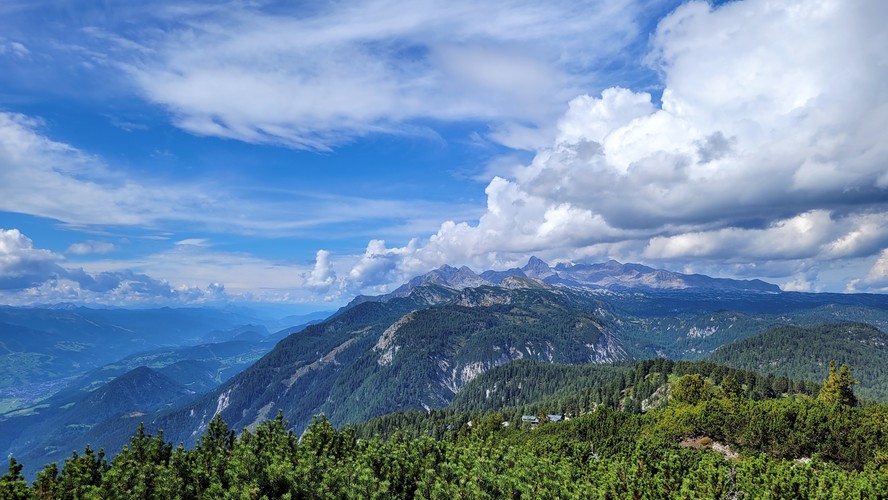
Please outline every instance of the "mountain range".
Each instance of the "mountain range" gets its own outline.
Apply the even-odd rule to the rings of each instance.
[[[475,274],[471,269],[445,266],[411,280],[387,295],[358,297],[329,319],[288,337],[260,361],[213,392],[179,410],[158,417],[153,423],[175,440],[187,443],[201,434],[212,417],[220,415],[235,428],[251,427],[279,411],[299,430],[316,414],[323,413],[336,425],[357,422],[394,411],[417,409],[426,410],[447,406],[467,383],[490,369],[520,359],[559,363],[605,363],[662,356],[678,359],[703,359],[722,345],[742,340],[782,325],[812,325],[827,322],[862,321],[883,328],[888,324],[888,304],[882,296],[783,293],[770,284],[692,276],[617,263],[561,265],[553,268],[536,258],[521,269]]]
[[[435,284],[458,290],[486,285],[510,286],[522,286],[517,278],[530,278],[544,284],[556,284],[592,289],[623,291],[685,290],[704,291],[738,291],[772,293],[781,292],[779,286],[759,280],[739,280],[723,278],[715,278],[698,274],[689,275],[650,267],[639,264],[624,264],[614,260],[603,263],[560,263],[553,267],[537,257],[531,257],[525,266],[501,271],[487,270],[478,275],[466,265],[458,268],[447,265],[413,278],[390,293],[374,297],[359,295],[351,304],[355,304],[370,300],[383,301],[408,295],[413,289],[424,284]]]
[[[44,403],[58,410],[36,409],[34,414],[63,415],[56,425],[82,430],[81,434],[47,432],[41,427],[21,427],[21,434],[8,450],[38,466],[58,458],[60,436],[69,442],[118,443],[141,421],[150,430],[163,430],[166,438],[192,446],[214,417],[221,416],[233,429],[252,428],[280,412],[299,432],[320,412],[336,425],[360,422],[396,411],[445,409],[480,375],[518,360],[570,365],[605,364],[648,358],[703,359],[721,352],[722,346],[754,339],[765,332],[789,326],[817,329],[818,325],[856,322],[865,326],[877,344],[888,324],[888,303],[882,295],[789,293],[765,282],[720,279],[658,270],[635,264],[560,264],[553,267],[534,257],[523,268],[476,273],[467,267],[445,266],[414,278],[386,295],[359,296],[324,321],[279,332],[266,354],[221,377],[222,364],[207,370],[209,361],[195,353],[228,351],[233,360],[240,349],[249,350],[248,343],[272,337],[241,326],[208,338],[230,339],[189,353],[158,351],[128,358],[81,380],[76,388]],[[90,408],[90,392],[122,400],[114,415],[84,415],[66,410]],[[165,386],[169,404],[136,404],[125,395],[156,390]],[[848,337],[829,349],[844,349],[858,340]],[[719,362],[746,367],[735,355]],[[16,420],[0,421],[0,434]],[[871,387],[881,387],[882,376],[877,373]],[[206,383],[206,373],[217,373],[213,383]],[[151,368],[139,368],[141,359]]]

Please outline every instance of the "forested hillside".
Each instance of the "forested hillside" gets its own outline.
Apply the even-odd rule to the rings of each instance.
[[[529,288],[512,289],[484,286],[460,291],[432,284],[415,287],[406,297],[394,297],[384,301],[366,301],[347,307],[323,323],[312,325],[280,342],[268,355],[211,394],[179,410],[159,416],[149,425],[167,430],[172,437],[190,444],[217,413],[237,427],[254,426],[281,410],[297,429],[304,429],[314,415],[323,412],[336,425],[359,422],[396,410],[444,408],[465,384],[491,368],[520,359],[568,363],[610,362],[629,358],[614,335],[600,300],[570,291]]]
[[[284,340],[262,360],[212,393],[177,411],[150,419],[149,430],[165,429],[174,438],[191,444],[217,413],[237,427],[254,426],[281,410],[296,429],[303,430],[313,415],[323,412],[336,425],[360,422],[389,412],[416,409],[426,410],[445,407],[474,379],[490,369],[522,359],[579,364],[662,357],[699,360],[721,345],[759,334],[774,325],[805,324],[827,317],[843,320],[854,316],[876,325],[888,322],[888,306],[872,296],[825,297],[818,294],[777,294],[743,291],[675,291],[615,292],[551,285],[529,277],[505,277],[502,286],[478,285],[458,269],[448,273],[431,273],[430,282],[417,281],[399,293],[376,297],[359,297],[332,317]],[[460,282],[460,290],[439,284],[443,276]],[[632,398],[626,404],[642,405],[642,399]]]
[[[719,348],[708,358],[713,362],[729,366],[805,380],[819,380],[832,360],[854,367],[854,375],[860,383],[857,391],[864,398],[888,402],[888,335],[870,325],[855,323],[844,323],[809,327],[785,326],[772,329],[762,334]]]
[[[589,411],[602,404],[615,408],[639,412],[666,402],[663,392],[675,378],[691,373],[701,374],[719,385],[725,377],[733,377],[741,387],[741,393],[748,398],[758,400],[782,394],[815,394],[818,387],[816,383],[793,380],[784,377],[764,376],[755,372],[735,369],[704,362],[675,361],[660,359],[612,365],[574,365],[552,364],[527,361],[516,362],[496,368],[480,376],[465,387],[452,403],[451,408],[463,411],[491,411],[509,407],[524,408],[526,413],[537,414],[541,412],[564,414],[577,414]]]

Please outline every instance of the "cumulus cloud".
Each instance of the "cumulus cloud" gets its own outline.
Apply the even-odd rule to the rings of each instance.
[[[396,248],[387,248],[384,240],[371,240],[368,245],[364,254],[352,268],[349,274],[349,280],[359,288],[364,288],[388,284],[397,281],[403,277],[405,268],[409,269],[408,261],[416,250],[414,239],[407,246]]]
[[[316,261],[314,267],[311,272],[303,274],[304,280],[304,286],[316,289],[327,289],[335,283],[336,279],[336,274],[333,268],[333,265],[330,259],[330,252],[322,249],[317,251],[316,256]]]
[[[848,291],[859,291],[880,292],[884,293],[888,292],[888,248],[881,251],[881,253],[865,277],[853,280],[848,284]]]
[[[172,293],[169,285],[142,274],[137,274],[130,271],[122,272],[110,272],[88,273],[81,269],[71,269],[62,266],[64,257],[47,250],[34,247],[32,240],[16,229],[4,230],[0,228],[0,289],[9,290],[22,290],[44,286],[51,286],[61,280],[69,284],[64,286],[71,289],[71,283],[75,283],[80,290],[91,292],[104,293],[116,290],[122,292],[126,290],[157,297],[170,297]]]
[[[482,120],[495,124],[495,138],[515,145],[538,141],[524,132],[542,126],[549,126],[569,97],[588,81],[588,74],[604,57],[621,57],[624,48],[636,38],[640,18],[649,14],[646,4],[627,0],[555,1],[542,5],[510,0],[494,2],[424,1],[404,5],[386,0],[362,0],[266,12],[258,4],[227,4],[224,9],[157,9],[171,18],[165,30],[139,42],[136,61],[125,66],[128,73],[147,98],[168,108],[178,126],[195,134],[227,137],[255,143],[277,143],[299,148],[323,150],[353,137],[374,132],[417,133],[415,122],[422,120]]]
[[[665,86],[659,107],[648,93],[619,88],[606,89],[598,96],[583,95],[573,99],[558,126],[555,144],[539,151],[533,161],[509,178],[494,178],[487,188],[487,211],[476,224],[445,222],[430,239],[392,250],[372,241],[351,276],[369,282],[446,263],[473,263],[481,267],[507,265],[533,252],[564,258],[579,255],[635,256],[654,263],[685,263],[696,258],[738,264],[779,262],[792,288],[811,288],[807,275],[796,275],[819,263],[872,256],[888,245],[888,145],[881,136],[888,127],[888,95],[883,90],[888,74],[888,36],[878,20],[888,16],[888,4],[874,1],[848,3],[829,0],[776,2],[745,0],[714,7],[704,2],[687,2],[658,24],[648,61],[660,71]]]
[[[217,283],[212,283],[203,289],[197,286],[181,286],[173,287],[165,281],[155,279],[142,274],[127,272],[122,273],[110,272],[91,275],[78,269],[63,277],[48,280],[30,287],[16,290],[0,290],[0,298],[4,303],[13,305],[42,304],[65,302],[111,306],[178,305],[191,305],[224,302],[231,298],[225,293],[224,286]]]
[[[33,243],[29,238],[16,229],[0,229],[0,288],[5,290],[27,288],[44,282],[65,272],[58,264],[62,257],[48,250],[34,248]]]
[[[605,91],[600,98],[577,97],[560,128],[567,139],[544,156],[540,156],[519,180],[530,192],[602,214],[613,228],[660,228],[669,224],[697,224],[738,225],[743,218],[770,220],[792,216],[817,208],[829,209],[884,201],[886,191],[879,184],[888,150],[876,131],[888,124],[888,103],[880,87],[886,76],[885,55],[873,46],[873,39],[886,40],[883,30],[869,20],[886,10],[880,2],[860,2],[850,9],[835,1],[774,3],[749,0],[726,4],[715,10],[703,2],[687,3],[661,22],[654,38],[653,62],[663,71],[665,85],[661,109],[642,115],[648,95],[624,90]],[[837,66],[848,70],[851,77],[836,77]],[[570,118],[577,109],[584,118]]]

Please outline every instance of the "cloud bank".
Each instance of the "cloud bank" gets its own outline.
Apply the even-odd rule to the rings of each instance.
[[[167,282],[128,270],[119,271],[87,272],[80,268],[63,267],[65,257],[45,249],[35,248],[31,239],[16,229],[0,229],[0,298],[6,304],[19,304],[67,302],[92,303],[107,305],[122,305],[167,303],[176,304],[190,303],[194,304],[225,300],[226,296],[223,285],[211,283],[204,289],[192,286],[173,287]]]
[[[383,242],[373,240],[349,276],[365,285],[398,280],[444,263],[469,263],[481,268],[512,265],[533,252],[561,259],[613,257],[679,266],[708,261],[735,264],[737,270],[755,268],[757,273],[790,278],[786,285],[798,288],[832,262],[883,255],[868,278],[856,281],[859,290],[866,285],[880,286],[888,237],[888,145],[883,136],[888,126],[888,96],[883,89],[888,77],[888,36],[878,20],[888,17],[888,4],[876,2],[744,0],[714,7],[704,2],[687,2],[661,21],[653,37],[648,62],[660,71],[665,85],[659,107],[647,93],[617,87],[574,98],[559,122],[556,140],[508,178],[496,177],[487,187],[487,211],[477,224],[445,222],[433,237],[399,248],[386,248]]]

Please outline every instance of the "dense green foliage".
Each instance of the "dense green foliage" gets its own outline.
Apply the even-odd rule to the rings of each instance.
[[[523,405],[489,410],[460,411],[456,409],[392,414],[337,431],[324,417],[316,418],[300,438],[289,429],[281,414],[238,436],[217,416],[191,450],[167,442],[162,433],[149,436],[141,425],[124,448],[108,462],[103,451],[75,453],[60,466],[49,463],[30,485],[21,474],[22,466],[13,458],[0,483],[0,499],[182,498],[574,498],[808,498],[881,498],[888,488],[888,405],[853,406],[811,395],[817,387],[799,384],[806,394],[788,395],[795,383],[772,377],[753,378],[754,374],[710,364],[653,360],[607,367],[577,367],[524,362],[489,372],[489,380],[500,380],[505,373],[526,381],[545,374],[554,375],[552,384],[530,385]],[[614,396],[616,407],[601,403],[571,407],[589,387],[569,381],[585,374],[616,393],[662,394],[670,386],[668,404],[643,412]],[[833,368],[819,393],[830,392],[831,378],[843,388],[852,374]],[[529,407],[539,411],[539,421],[531,423],[520,418]],[[547,412],[559,405],[565,420],[550,422]],[[657,388],[638,389],[646,384],[661,385]]]
[[[148,436],[140,429],[127,446],[109,462],[89,450],[67,460],[60,471],[53,463],[29,486],[20,473],[20,466],[12,459],[9,472],[0,479],[0,497],[5,498],[399,498],[489,498],[493,497],[576,498],[678,497],[715,498],[737,494],[743,498],[878,497],[888,491],[888,435],[882,430],[888,422],[888,406],[833,406],[805,396],[761,401],[714,398],[695,405],[678,403],[642,415],[602,407],[568,421],[541,424],[538,428],[502,426],[502,415],[494,413],[467,422],[438,438],[403,436],[359,438],[354,429],[336,430],[324,419],[316,420],[301,439],[288,430],[280,416],[236,437],[220,419],[215,419],[194,449],[175,448],[160,436]],[[740,458],[729,458],[713,449],[695,449],[680,445],[680,438],[702,435],[741,452]]]
[[[865,399],[888,401],[888,337],[885,333],[869,325],[854,323],[830,324],[808,327],[785,326],[769,330],[762,334],[719,348],[708,358],[713,362],[739,368],[805,380],[822,380],[831,360],[853,367],[855,376],[860,382],[857,392]]]
[[[765,376],[750,371],[734,369],[705,362],[674,361],[661,358],[631,363],[620,363],[612,365],[565,365],[528,361],[517,361],[490,370],[466,385],[453,401],[451,408],[460,411],[496,411],[510,406],[534,415],[543,412],[575,415],[589,411],[602,404],[612,407],[636,412],[665,403],[664,385],[672,378],[695,373],[711,379],[713,384],[722,384],[725,377],[732,378],[731,392],[752,399],[762,399],[784,394],[800,394],[817,395],[817,383],[791,380],[785,377]]]

